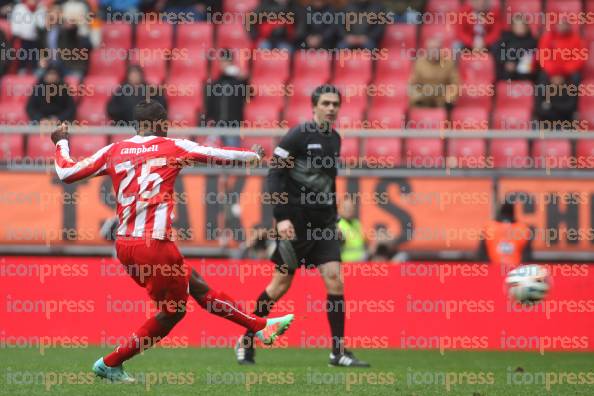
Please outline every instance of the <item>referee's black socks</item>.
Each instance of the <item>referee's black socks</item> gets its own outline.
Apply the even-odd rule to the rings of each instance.
[[[329,322],[332,338],[332,353],[336,355],[342,353],[344,350],[343,340],[344,336],[345,320],[345,306],[344,295],[333,295],[327,294],[327,317]]]

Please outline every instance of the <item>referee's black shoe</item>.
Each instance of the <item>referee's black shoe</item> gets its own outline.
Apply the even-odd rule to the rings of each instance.
[[[340,367],[367,368],[370,367],[370,364],[355,357],[353,353],[349,351],[345,350],[341,353],[336,354],[332,353],[330,355],[329,366]]]
[[[239,338],[239,339],[235,347],[235,353],[238,364],[243,365],[251,365],[255,364],[255,359],[254,361],[255,353],[255,349],[253,345],[253,337],[248,337],[244,335]]]

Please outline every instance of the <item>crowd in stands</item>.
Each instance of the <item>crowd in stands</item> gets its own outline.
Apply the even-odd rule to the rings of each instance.
[[[589,61],[588,52],[594,27],[563,17],[549,23],[534,16],[594,12],[593,2],[577,0],[248,0],[45,0],[0,1],[0,45],[4,55],[15,49],[34,56],[0,56],[0,122],[5,124],[70,121],[93,125],[130,125],[132,108],[140,101],[152,97],[167,106],[172,120],[184,126],[259,127],[287,127],[312,116],[308,96],[314,86],[327,82],[336,84],[345,93],[339,126],[360,128],[545,129],[594,129],[594,114],[587,105],[594,102],[570,88],[588,84],[594,76],[594,62]],[[444,144],[423,140],[422,155],[445,152]],[[398,143],[406,154],[414,153],[418,143],[411,139]],[[156,23],[150,16],[176,16],[179,22]],[[230,136],[217,144],[252,144]],[[475,144],[477,151],[485,151],[486,143]],[[22,95],[23,87],[31,87],[30,94]],[[528,146],[519,148],[519,153],[529,151]]]

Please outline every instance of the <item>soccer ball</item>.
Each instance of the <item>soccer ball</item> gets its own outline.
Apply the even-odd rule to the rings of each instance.
[[[548,270],[542,266],[533,264],[521,266],[509,272],[506,277],[505,282],[508,294],[511,298],[523,304],[533,304],[542,300],[549,291],[551,284]]]

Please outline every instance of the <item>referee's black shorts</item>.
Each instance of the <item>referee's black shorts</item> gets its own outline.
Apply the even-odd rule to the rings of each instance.
[[[296,254],[298,262],[298,266],[315,267],[333,261],[340,261],[340,252],[341,242],[336,223],[336,216],[333,210],[316,210],[294,207],[290,219],[295,229],[296,238],[290,242]],[[285,263],[279,248],[279,241],[277,241],[275,250],[271,258],[275,264],[277,271],[291,274],[295,272],[296,268],[287,267],[287,263]]]

